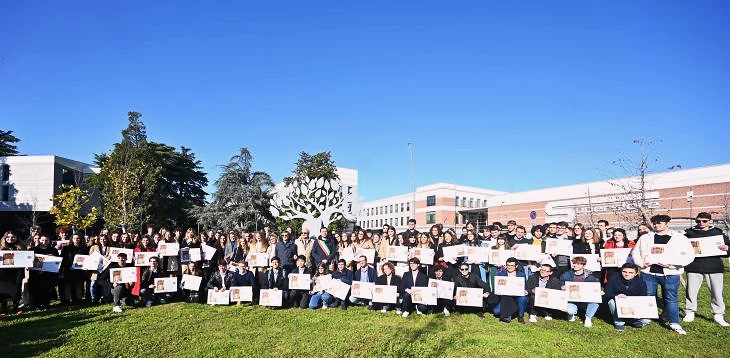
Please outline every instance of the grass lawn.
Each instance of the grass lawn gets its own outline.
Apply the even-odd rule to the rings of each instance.
[[[474,315],[413,315],[405,319],[392,313],[384,314],[356,307],[344,312],[340,309],[318,310],[273,310],[261,307],[240,306],[212,307],[197,304],[175,303],[147,308],[131,308],[120,314],[112,314],[110,305],[77,309],[53,309],[46,312],[33,312],[0,320],[0,357],[45,356],[122,356],[127,357],[150,356],[327,356],[446,356],[473,357],[521,354],[533,356],[565,356],[570,353],[592,356],[675,356],[730,357],[730,328],[723,328],[712,322],[706,285],[701,293],[700,309],[695,322],[682,324],[689,334],[683,337],[656,323],[639,330],[627,326],[625,333],[615,333],[612,324],[603,320],[606,312],[602,308],[591,329],[585,329],[580,322],[569,323],[563,320],[540,321],[536,324],[503,324],[491,316],[481,319]],[[726,289],[730,281],[730,274],[725,274]]]

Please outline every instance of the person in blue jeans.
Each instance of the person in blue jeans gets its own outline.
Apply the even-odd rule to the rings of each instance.
[[[317,290],[318,286],[316,281],[322,276],[326,276],[330,275],[327,268],[327,264],[323,263],[319,263],[317,266],[317,271],[312,279],[314,283],[314,289],[310,293],[309,309],[316,309],[320,307],[320,305],[322,309],[327,309],[333,298],[332,295],[323,290]]]
[[[620,275],[611,276],[606,286],[604,295],[614,320],[614,326],[617,332],[624,332],[625,320],[633,321],[632,325],[637,328],[641,328],[652,322],[648,319],[642,319],[638,320],[628,319],[622,319],[618,317],[616,306],[616,299],[620,299],[629,296],[647,296],[647,288],[645,282],[641,278],[637,276],[638,272],[638,267],[630,263],[625,263],[620,270]]]
[[[499,301],[493,310],[494,314],[499,317],[501,322],[510,323],[515,313],[517,314],[518,323],[525,323],[524,318],[524,314],[526,310],[528,301],[527,293],[526,289],[525,272],[521,270],[517,271],[518,260],[512,257],[506,260],[505,269],[498,272],[495,278],[495,282],[499,280],[499,277],[511,276],[512,277],[521,277],[525,283],[525,296],[499,296]]]
[[[586,259],[581,256],[576,256],[571,261],[572,265],[572,269],[562,274],[560,277],[561,290],[567,290],[566,282],[598,282],[595,276],[593,276],[591,271],[583,269],[586,263]],[[585,310],[585,316],[584,327],[588,328],[592,328],[592,319],[599,307],[599,303],[572,302],[568,301],[568,321],[573,322],[576,320],[575,316],[577,315],[579,310]]]

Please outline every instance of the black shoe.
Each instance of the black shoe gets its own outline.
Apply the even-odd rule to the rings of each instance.
[[[348,306],[347,305],[343,305],[341,306],[342,310],[347,310],[348,308]]]
[[[373,311],[371,310],[375,310],[374,306],[372,305],[368,305],[368,308],[366,309]]]
[[[518,317],[518,321],[519,323],[523,323],[524,325],[525,321],[523,317]]]
[[[511,323],[511,319],[509,318],[500,318],[500,322],[505,323]]]
[[[477,316],[481,318],[484,318],[484,313],[482,312],[477,312]]]

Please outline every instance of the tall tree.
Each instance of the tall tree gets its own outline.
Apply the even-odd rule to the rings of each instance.
[[[198,219],[198,223],[208,228],[243,229],[250,229],[259,227],[265,222],[272,222],[274,219],[269,210],[269,203],[271,199],[269,192],[274,185],[268,173],[256,171],[252,171],[252,156],[247,148],[240,148],[239,153],[231,157],[228,163],[222,166],[222,173],[215,183],[216,189],[212,196],[212,200],[208,205],[197,207],[189,211]]]
[[[94,207],[88,209],[84,208],[90,203],[90,195],[88,191],[72,185],[62,184],[60,188],[62,192],[50,199],[55,203],[49,213],[55,216],[55,224],[61,226],[70,226],[74,232],[79,229],[84,230],[94,224],[97,220],[98,208]]]
[[[14,131],[6,131],[0,130],[0,156],[11,156],[18,155],[17,146],[13,144],[21,141],[11,133]]]

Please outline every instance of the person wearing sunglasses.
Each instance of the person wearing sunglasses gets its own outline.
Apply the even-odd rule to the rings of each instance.
[[[692,322],[695,317],[695,313],[697,309],[697,304],[698,292],[706,278],[709,290],[711,298],[711,307],[714,317],[714,321],[721,326],[725,327],[730,326],[724,319],[725,306],[723,295],[723,286],[724,266],[722,258],[728,256],[728,248],[730,244],[728,240],[728,236],[724,235],[721,229],[713,226],[713,221],[710,213],[702,212],[696,216],[696,226],[686,230],[685,234],[689,239],[716,236],[722,237],[722,243],[717,248],[725,252],[725,256],[696,257],[694,261],[685,267],[685,271],[687,274],[687,284],[684,322]]]
[[[614,327],[617,332],[624,332],[625,319],[620,319],[617,314],[615,298],[623,298],[627,296],[647,296],[647,288],[646,284],[641,278],[637,276],[638,272],[638,267],[631,263],[625,263],[621,268],[620,275],[615,275],[610,278],[604,290],[604,296],[607,301],[609,309],[613,317],[614,323]],[[641,319],[639,320],[633,320],[632,327],[641,328],[652,322],[648,319]]]
[[[458,274],[453,278],[455,288],[461,287],[474,288],[479,288],[483,289],[483,303],[482,307],[455,306],[457,312],[464,314],[465,313],[475,313],[482,318],[484,317],[484,312],[487,310],[488,304],[496,302],[497,297],[490,294],[491,291],[489,281],[483,281],[477,272],[469,272],[469,266],[466,262],[459,265]],[[458,299],[455,295],[454,300]]]

